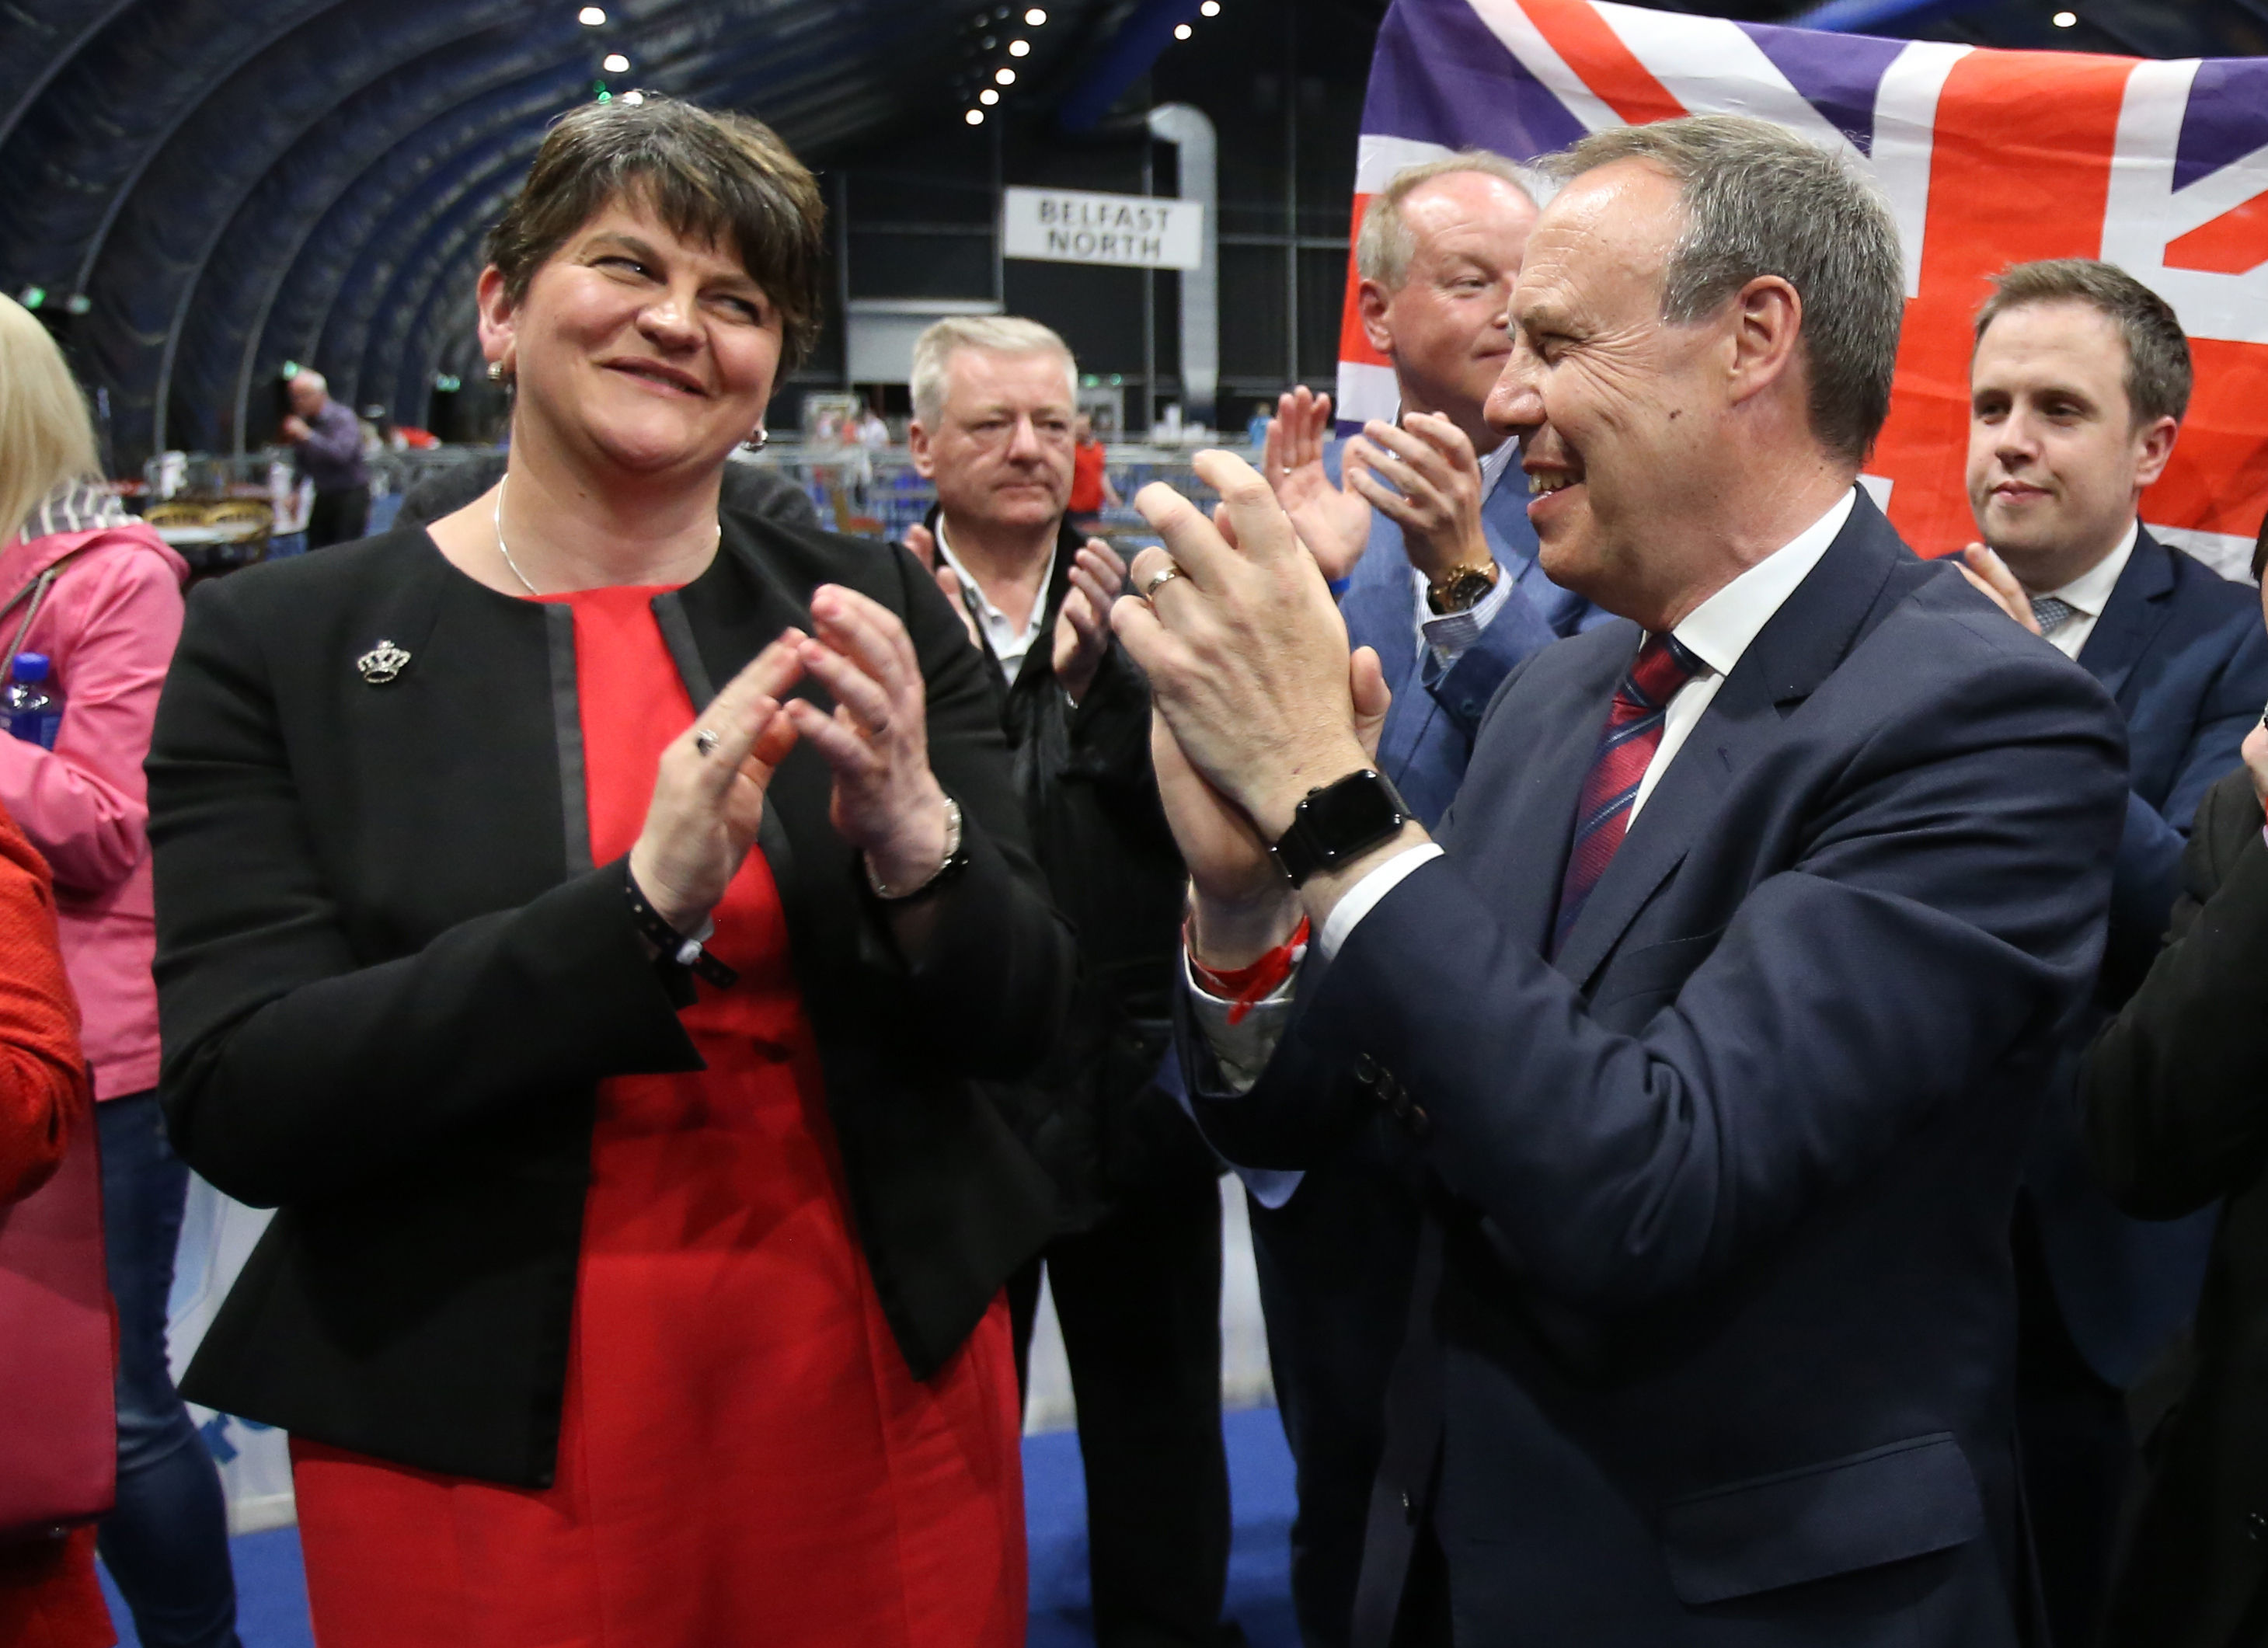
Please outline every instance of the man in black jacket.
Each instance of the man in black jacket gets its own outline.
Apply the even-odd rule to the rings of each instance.
[[[2165,1417],[2143,1435],[2143,1476],[2099,1640],[2110,1648],[2202,1648],[2260,1641],[2268,1613],[2268,1435],[2258,1394],[2268,1375],[2268,853],[2261,796],[2268,793],[2268,730],[2256,725],[2242,745],[2244,765],[2208,791],[2190,835],[2169,940],[2140,987],[2088,1053],[2081,1087],[2088,1155],[2100,1179],[2124,1212],[2149,1220],[2181,1218],[2224,1198],[2188,1353],[2155,1370],[2137,1395]],[[2268,525],[2250,563],[2256,579],[2268,568]]]
[[[972,641],[995,667],[1017,785],[1051,895],[1078,931],[1082,975],[1064,1043],[1034,1084],[1000,1100],[1057,1181],[1062,1231],[1044,1255],[1073,1379],[1086,1471],[1095,1630],[1101,1648],[1213,1643],[1219,1640],[1230,1527],[1219,1416],[1220,1225],[1216,1162],[1187,1118],[1152,1082],[1167,1047],[1185,876],[1159,803],[1150,757],[1147,682],[1111,636],[1105,615],[1125,576],[1119,556],[1098,540],[1082,541],[1064,519],[1072,471],[1075,367],[1062,339],[1038,323],[1011,318],[954,318],[930,327],[914,350],[912,447],[917,468],[936,486],[939,503],[910,542],[965,615]],[[1041,1276],[1037,1262],[1010,1284],[1020,1366],[1027,1359]]]

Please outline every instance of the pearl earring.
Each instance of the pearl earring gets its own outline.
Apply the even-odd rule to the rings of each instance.
[[[492,361],[487,364],[486,374],[490,382],[500,382],[504,376],[502,363]]]
[[[769,442],[769,433],[767,429],[760,423],[752,435],[741,443],[743,449],[752,452],[762,450]]]

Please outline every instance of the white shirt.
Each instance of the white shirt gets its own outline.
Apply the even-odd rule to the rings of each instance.
[[[1502,570],[1491,591],[1466,612],[1433,614],[1427,601],[1431,580],[1413,566],[1410,570],[1417,594],[1416,614],[1418,644],[1422,652],[1431,651],[1437,666],[1444,672],[1452,667],[1500,612],[1511,595],[1513,581],[1510,569]],[[1520,447],[1517,438],[1506,438],[1480,460],[1481,504],[1484,506],[1513,466]]]
[[[955,555],[949,544],[942,513],[937,519],[934,535],[939,555],[961,580],[966,600],[971,602],[977,622],[998,662],[1006,682],[1012,688],[1026,657],[1036,642],[1046,614],[1046,592],[1050,588],[1057,550],[1051,550],[1028,619],[1019,629],[986,594],[980,584]]]
[[[2075,662],[2093,630],[2138,541],[2139,520],[2129,527],[2117,547],[2094,567],[2060,588],[2041,592],[2039,599],[2055,598],[2072,607],[2073,614],[2045,639]]]
[[[1671,631],[1676,639],[1709,666],[1707,673],[1690,678],[1671,698],[1665,715],[1661,739],[1645,772],[1629,814],[1632,823],[1722,684],[1756,636],[1814,568],[1848,519],[1858,496],[1854,488],[1787,545],[1753,565],[1705,600]],[[1443,850],[1430,842],[1392,857],[1366,874],[1336,904],[1317,937],[1318,948],[1325,960],[1336,955],[1359,921],[1403,879]]]

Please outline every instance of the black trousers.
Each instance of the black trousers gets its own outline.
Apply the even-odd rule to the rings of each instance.
[[[1292,1591],[1306,1648],[1344,1648],[1347,1644],[1371,1493],[1384,1447],[1388,1382],[1407,1326],[1423,1203],[1413,1177],[1358,1147],[1309,1172],[1289,1203],[1274,1210],[1250,1202],[1250,1220],[1277,1398],[1297,1475],[1297,1510],[1292,1533]]]
[[[370,504],[370,488],[366,485],[336,491],[317,491],[313,499],[306,528],[307,549],[312,550],[364,537]]]
[[[2021,1199],[2014,1226],[2018,1322],[2016,1413],[2026,1499],[2045,1608],[2055,1648],[2089,1648],[2101,1630],[2121,1505],[2136,1459],[2123,1394],[2096,1375],[2073,1343],[2055,1297],[2029,1202]]]
[[[1220,1408],[1220,1212],[1217,1181],[1204,1170],[1123,1200],[1090,1231],[1057,1238],[1042,1254],[1063,1334],[1076,1401],[1088,1510],[1090,1578],[1098,1648],[1172,1648],[1221,1643],[1231,1512]],[[1008,1283],[1020,1379],[1026,1374],[1042,1261],[1035,1261]]]

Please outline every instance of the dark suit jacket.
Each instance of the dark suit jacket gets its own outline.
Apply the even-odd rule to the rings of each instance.
[[[629,921],[622,863],[590,863],[571,612],[496,593],[455,570],[419,532],[250,570],[195,590],[149,757],[166,1088],[175,1144],[190,1165],[233,1196],[280,1209],[183,1381],[194,1400],[386,1460],[510,1483],[547,1484],[553,1470],[597,1082],[614,1075],[699,1068],[672,990]],[[964,1340],[1005,1278],[1049,1233],[1046,1180],[968,1078],[1014,1076],[1042,1055],[1060,1014],[1071,951],[1027,851],[990,688],[950,608],[909,555],[866,541],[731,519],[711,568],[653,607],[696,706],[788,624],[808,625],[807,596],[822,581],[855,586],[904,615],[928,683],[931,764],[965,811],[970,866],[942,899],[932,948],[918,967],[902,961],[852,851],[828,822],[831,773],[808,746],[792,752],[771,784],[760,841],[786,909],[796,976],[817,1037],[854,1220],[885,1312],[914,1374],[926,1379]],[[410,655],[397,681],[372,686],[356,662],[383,639]]]
[[[1377,753],[1380,764],[1417,816],[1432,825],[1444,813],[1461,783],[1482,715],[1511,670],[1554,640],[1611,620],[1611,615],[1550,582],[1538,563],[1538,544],[1526,514],[1527,489],[1515,473],[1506,476],[1483,505],[1483,531],[1513,592],[1481,636],[1446,673],[1437,671],[1417,642],[1421,604],[1398,524],[1374,510],[1370,540],[1340,602],[1351,646],[1376,649],[1394,697]]]
[[[1986,606],[1950,569],[1915,560],[1863,496],[1845,528],[1739,661],[1654,791],[1552,963],[1543,960],[1578,797],[1615,687],[1640,638],[1624,622],[1544,650],[1513,677],[1487,718],[1444,835],[1449,856],[1412,873],[1371,910],[1321,977],[1303,978],[1290,1031],[1251,1094],[1201,1105],[1210,1135],[1234,1159],[1296,1166],[1381,1099],[1405,1118],[1454,1207],[1436,1313],[1444,1444],[1435,1509],[1460,1644],[2011,1644],[2021,1567],[2013,1454],[2008,1216],[2042,1083],[2097,967],[2124,789],[2118,717],[2099,686]],[[1200,1056],[1192,1087],[1222,1092]]]
[[[2111,919],[2095,1008],[2082,1026],[2054,1086],[2028,1167],[2026,1186],[2058,1312],[2072,1341],[2098,1376],[2117,1387],[2129,1386],[2193,1312],[2217,1214],[2209,1207],[2182,1221],[2147,1224],[2121,1216],[2093,1180],[2080,1137],[2077,1096],[2079,1052],[2139,982],[2160,947],[2175,901],[2190,824],[2208,786],[2240,765],[2239,746],[2268,700],[2268,642],[2255,588],[2228,580],[2185,554],[2161,544],[2144,529],[2077,661],[2110,691],[2127,723],[2130,770],[2126,817],[2114,875]]]
[[[987,678],[994,685],[1029,838],[1053,899],[1076,933],[1080,971],[1063,1033],[1044,1064],[1025,1081],[991,1092],[1057,1184],[1060,1230],[1084,1231],[1107,1215],[1121,1196],[1173,1186],[1209,1186],[1219,1166],[1178,1106],[1152,1083],[1167,1048],[1188,876],[1161,808],[1150,754],[1151,701],[1146,679],[1114,638],[1086,694],[1074,709],[1054,673],[1052,636],[1083,534],[1063,525],[1037,637],[1012,683],[1004,683],[998,659],[979,631]],[[933,505],[925,522],[935,532],[939,511]]]
[[[2144,982],[2087,1055],[2082,1085],[2087,1140],[2093,1164],[2120,1207],[2139,1218],[2173,1219],[2226,1198],[2197,1313],[2191,1379],[2183,1398],[2145,1446],[2148,1482],[2109,1603],[2105,1641],[2117,1648],[2213,1648],[2258,1640],[2262,1579],[2268,1575],[2268,849],[2262,842],[2263,811],[2242,770],[2216,784],[2196,815],[2168,944]]]

